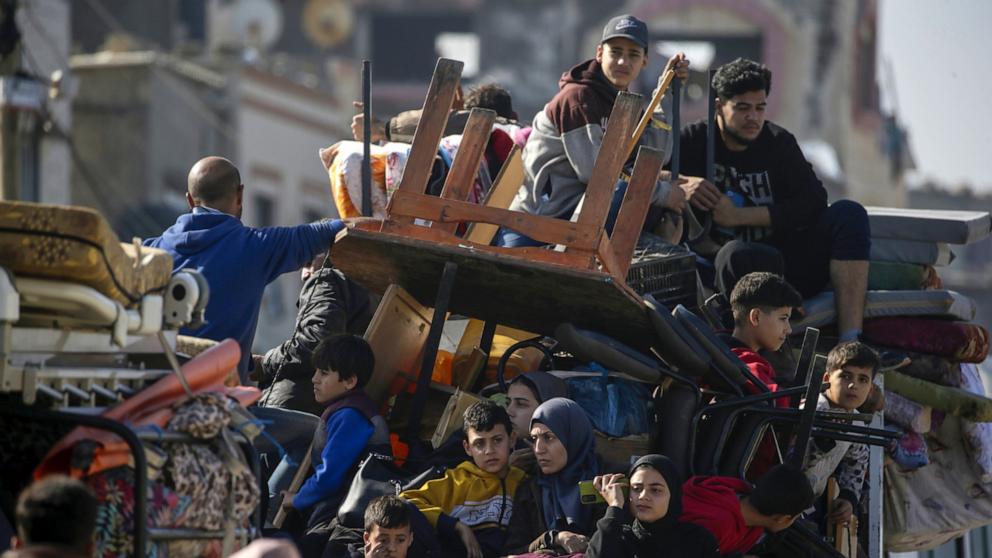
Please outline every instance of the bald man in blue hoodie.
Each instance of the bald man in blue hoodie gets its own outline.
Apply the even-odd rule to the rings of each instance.
[[[240,344],[241,354],[238,370],[242,383],[246,383],[251,360],[251,350],[265,287],[282,274],[298,270],[317,254],[328,250],[338,232],[344,228],[344,223],[337,219],[290,227],[251,228],[241,222],[244,188],[238,170],[232,162],[222,157],[211,156],[199,160],[189,171],[186,198],[191,212],[179,216],[176,222],[159,237],[147,239],[143,244],[168,251],[173,257],[175,270],[186,268],[197,269],[204,275],[210,287],[210,297],[205,312],[206,324],[196,330],[182,329],[182,334],[220,341],[227,338],[234,338]]]

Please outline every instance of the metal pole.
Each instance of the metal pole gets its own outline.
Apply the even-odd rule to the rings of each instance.
[[[418,445],[421,423],[427,400],[430,384],[438,349],[442,334],[457,271],[457,265],[450,261],[445,263],[437,291],[432,319],[427,338],[425,342],[421,367],[407,425],[407,442],[411,448],[411,454]]]
[[[715,172],[715,137],[716,133],[715,114],[715,96],[711,86],[715,75],[716,70],[710,70],[707,86],[708,108],[708,114],[706,144],[706,180],[714,184]]]
[[[363,60],[362,67],[362,77],[363,125],[363,150],[362,181],[362,216],[372,217],[371,156],[371,65],[370,60]]]
[[[9,108],[0,108],[0,199],[7,200],[19,200],[20,180],[20,156],[18,127],[19,111]]]
[[[869,529],[868,538],[868,558],[883,558],[884,552],[883,543],[883,497],[882,493],[884,468],[882,447],[873,445],[869,449],[869,495],[868,525]],[[880,429],[884,428],[884,411],[878,411],[869,426],[873,428]],[[884,374],[877,374],[875,380],[876,388],[880,391],[884,389]]]
[[[681,79],[676,76],[673,78],[671,86],[673,98],[672,103],[672,116],[671,133],[673,136],[672,151],[670,160],[671,178],[671,183],[673,187],[677,187],[677,183],[680,171],[680,133],[681,127],[680,120],[681,90]]]

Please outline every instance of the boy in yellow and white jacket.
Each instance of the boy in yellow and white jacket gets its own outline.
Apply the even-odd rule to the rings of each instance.
[[[447,471],[444,477],[426,483],[418,489],[405,491],[400,495],[421,512],[434,528],[441,549],[445,556],[463,556],[471,558],[487,558],[500,556],[512,512],[514,494],[525,476],[523,471],[509,465],[509,455],[516,442],[509,417],[502,407],[488,399],[471,405],[464,413],[465,451],[472,458]]]

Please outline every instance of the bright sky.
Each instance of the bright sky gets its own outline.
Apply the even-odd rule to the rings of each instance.
[[[990,28],[992,21],[992,0],[881,0],[880,23],[879,77],[883,106],[891,106],[891,86],[885,65],[886,60],[890,61],[898,100],[898,114],[910,133],[910,143],[920,173],[954,186],[966,180],[977,190],[992,192],[992,176],[987,165],[992,157],[992,55]]]

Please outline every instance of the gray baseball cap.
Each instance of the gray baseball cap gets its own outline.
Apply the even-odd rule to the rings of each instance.
[[[622,37],[633,41],[646,50],[648,47],[648,32],[646,24],[632,15],[626,14],[612,18],[606,25],[603,32],[601,43],[614,38]]]

